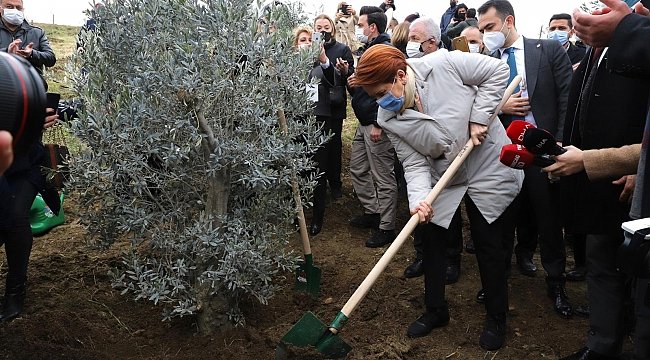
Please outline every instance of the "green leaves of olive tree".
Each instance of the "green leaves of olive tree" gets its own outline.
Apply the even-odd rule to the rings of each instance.
[[[237,304],[248,297],[265,304],[277,290],[280,276],[295,266],[296,254],[286,251],[295,211],[289,184],[292,172],[307,173],[313,168],[309,156],[324,140],[310,114],[312,104],[306,99],[305,84],[314,54],[299,54],[291,48],[291,29],[300,22],[300,10],[279,6],[257,11],[259,4],[238,0],[128,0],[111,3],[95,12],[97,31],[83,33],[84,51],[77,55],[74,87],[85,102],[85,113],[71,126],[86,148],[70,164],[74,187],[80,192],[84,206],[83,220],[98,245],[105,248],[120,240],[130,240],[131,247],[123,261],[124,268],[116,277],[115,286],[139,298],[165,305],[165,318],[205,312],[206,294],[229,303],[228,316],[236,323],[244,322]],[[289,136],[279,132],[277,110],[285,110],[289,123]],[[300,186],[308,196],[314,184],[313,177],[302,177]]]

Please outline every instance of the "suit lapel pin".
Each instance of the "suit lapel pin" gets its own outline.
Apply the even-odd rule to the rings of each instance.
[[[538,43],[537,46],[537,48],[540,48],[541,46],[542,45]]]

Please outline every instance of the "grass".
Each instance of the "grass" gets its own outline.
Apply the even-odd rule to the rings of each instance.
[[[65,78],[65,67],[71,56],[76,49],[76,38],[80,27],[62,25],[40,24],[34,24],[43,29],[57,58],[57,62],[53,68],[46,68],[45,76],[49,86],[49,92],[61,93],[62,99],[69,99],[75,96],[73,92],[67,85]]]

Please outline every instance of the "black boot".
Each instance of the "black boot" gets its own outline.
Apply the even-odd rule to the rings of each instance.
[[[496,315],[487,315],[485,325],[479,339],[479,344],[484,350],[493,351],[500,349],[504,345],[506,332],[506,314],[498,314]]]
[[[416,338],[425,336],[431,332],[435,328],[446,326],[449,322],[449,311],[448,306],[446,303],[444,306],[436,308],[429,309],[410,325],[407,331],[408,338]]]
[[[14,319],[21,314],[23,310],[26,293],[25,285],[24,284],[6,290],[4,302],[0,316],[0,323],[8,322]]]
[[[564,318],[568,318],[572,317],[573,313],[573,308],[571,304],[568,299],[565,286],[563,283],[554,283],[550,282],[547,286],[547,294],[549,298],[553,301],[553,305],[555,310],[557,314]],[[547,280],[548,283],[548,277]]]

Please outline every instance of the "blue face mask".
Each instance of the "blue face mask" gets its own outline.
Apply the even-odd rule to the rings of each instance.
[[[379,99],[377,101],[378,105],[385,110],[397,112],[402,108],[405,100],[404,95],[397,97],[392,94],[392,89],[394,86],[396,81],[396,77],[390,90],[384,95]]]
[[[548,38],[551,39],[559,41],[562,45],[565,45],[568,41],[568,32],[559,30],[555,30],[548,33]]]

